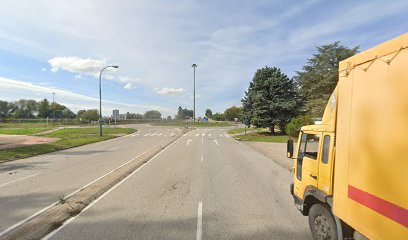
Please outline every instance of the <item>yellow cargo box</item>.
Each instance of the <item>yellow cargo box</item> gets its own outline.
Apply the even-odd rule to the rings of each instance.
[[[370,239],[408,239],[408,101],[408,33],[340,62],[339,73],[336,128],[336,147],[335,154],[333,196],[333,213],[351,226]]]

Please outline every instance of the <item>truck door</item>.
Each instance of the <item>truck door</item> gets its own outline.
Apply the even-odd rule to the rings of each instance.
[[[296,167],[295,172],[296,176],[295,181],[295,187],[294,191],[297,196],[301,199],[303,199],[306,186],[311,186],[318,187],[318,162],[321,133],[317,132],[307,131],[309,132],[302,132],[300,144],[298,150]]]
[[[323,133],[321,156],[319,159],[319,169],[318,174],[319,172],[318,183],[318,188],[324,192],[329,195],[332,194],[332,177],[334,158],[334,134],[332,133]]]

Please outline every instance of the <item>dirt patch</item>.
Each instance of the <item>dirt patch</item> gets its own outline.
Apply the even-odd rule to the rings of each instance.
[[[8,149],[27,146],[42,144],[54,142],[60,139],[58,138],[41,137],[37,136],[19,135],[17,135],[0,134],[0,149]]]
[[[289,171],[292,171],[293,165],[293,160],[288,158],[287,157],[286,147],[286,143],[261,142],[254,142],[244,141],[243,143],[248,145],[252,148],[261,153]]]

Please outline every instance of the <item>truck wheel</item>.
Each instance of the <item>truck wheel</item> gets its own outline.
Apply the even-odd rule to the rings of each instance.
[[[309,224],[314,240],[338,240],[337,235],[338,237],[337,231],[336,224],[333,216],[329,209],[324,206],[320,204],[314,204],[309,211]]]

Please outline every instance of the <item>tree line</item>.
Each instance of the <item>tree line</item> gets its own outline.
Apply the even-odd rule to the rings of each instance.
[[[357,53],[359,47],[349,48],[343,46],[338,42],[317,47],[316,51],[302,68],[302,70],[296,72],[294,77],[290,78],[279,68],[266,66],[256,71],[242,100],[241,120],[247,125],[253,125],[256,127],[269,128],[272,133],[276,126],[282,131],[295,135],[294,130],[304,124],[310,124],[313,118],[321,118],[326,103],[338,82],[338,70],[339,62],[352,56]]]
[[[46,99],[40,101],[21,99],[13,102],[4,101],[0,100],[0,118],[16,118],[21,119],[44,118],[66,118],[71,119],[76,117],[76,114],[71,111],[70,109],[63,105],[59,104],[55,102],[51,103]]]

